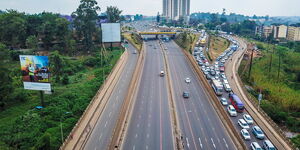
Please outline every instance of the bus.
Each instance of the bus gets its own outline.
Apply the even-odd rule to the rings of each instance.
[[[213,79],[212,82],[212,87],[214,90],[217,96],[218,95],[222,95],[223,93],[223,88],[222,84],[219,80]]]
[[[244,105],[238,96],[234,94],[229,94],[229,99],[232,105],[233,105],[237,112],[243,112],[244,108]]]

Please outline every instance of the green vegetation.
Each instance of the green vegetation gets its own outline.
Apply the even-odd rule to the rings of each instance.
[[[291,50],[285,47],[272,45],[268,46],[267,44],[260,42],[255,42],[261,50],[263,57],[259,57],[254,59],[250,80],[248,77],[248,71],[249,63],[244,59],[239,69],[239,73],[245,83],[249,85],[254,89],[249,92],[256,97],[258,96],[260,90],[262,89],[263,99],[261,106],[266,113],[277,123],[282,126],[286,127],[293,132],[299,133],[300,131],[300,87],[300,53]],[[292,140],[299,145],[299,137]]]
[[[9,65],[6,69],[10,73],[8,77],[12,80],[7,80],[5,85],[1,79],[1,96],[5,96],[4,100],[5,106],[0,108],[0,149],[58,149],[61,144],[60,120],[62,124],[64,137],[65,139],[72,129],[99,88],[105,78],[110,72],[122,53],[122,50],[114,50],[104,53],[103,61],[101,62],[99,50],[95,52],[90,56],[71,57],[60,55],[57,51],[51,52],[50,58],[50,62],[53,69],[52,85],[54,92],[52,95],[45,95],[45,99],[46,107],[40,110],[33,108],[39,105],[39,92],[35,91],[24,90],[22,86],[22,82],[20,78],[19,70],[20,68],[18,60],[13,60],[13,57],[8,56],[6,60],[1,62],[2,66]],[[3,92],[8,94],[2,94],[2,88],[5,88]],[[19,52],[22,54],[32,54],[30,53],[25,53]],[[101,75],[104,71],[105,76]]]
[[[181,33],[176,37],[175,41],[179,46],[187,51],[189,51],[192,55],[193,48],[195,44],[198,39],[198,36],[192,33],[188,32],[184,32],[182,33]]]
[[[141,38],[138,34],[134,33],[128,34],[129,33],[125,33],[123,34],[124,38],[125,38],[133,44],[136,48],[136,49],[141,50],[142,48],[143,43],[141,42],[143,42]]]
[[[218,36],[212,35],[210,35],[209,50],[208,56],[210,57],[211,61],[213,61],[223,52],[229,47],[230,43],[228,40]]]

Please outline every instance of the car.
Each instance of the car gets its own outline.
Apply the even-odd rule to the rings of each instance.
[[[219,68],[220,72],[224,72],[225,71],[225,67],[224,66],[220,66]]]
[[[249,132],[248,133],[247,129],[242,129],[241,132],[242,137],[246,140],[251,140],[251,138]]]
[[[263,148],[266,150],[276,150],[275,146],[268,140],[264,140],[263,144]]]
[[[252,142],[250,145],[251,149],[254,150],[262,150],[261,146],[256,142]]]
[[[250,127],[249,126],[244,119],[240,119],[239,118],[238,123],[243,129],[249,129]]]
[[[252,127],[252,132],[255,136],[256,138],[261,139],[261,140],[265,138],[265,136],[263,132],[260,128],[261,127],[255,126]]]
[[[210,73],[212,76],[215,76],[216,72],[213,70],[211,70]]]
[[[228,80],[227,79],[223,79],[223,84],[229,84]]]
[[[226,92],[231,92],[232,90],[229,84],[223,84],[224,88]]]
[[[208,71],[204,71],[205,76],[206,75],[210,73]]]
[[[253,120],[251,116],[247,114],[245,114],[244,113],[243,118],[247,123],[248,124],[253,124]]]
[[[201,66],[204,64],[200,61],[198,61],[198,65]]]
[[[161,71],[160,74],[161,78],[162,77],[165,75],[164,71]]]
[[[225,75],[223,74],[221,74],[221,78],[223,79],[227,79]]]
[[[235,109],[232,105],[229,105],[227,108],[227,110],[230,116],[237,116],[237,113]]]
[[[189,98],[189,92],[184,91],[183,94],[184,99],[185,98]]]
[[[213,79],[211,78],[213,77],[209,74],[206,74],[206,78],[209,80]]]
[[[134,49],[133,54],[137,54],[137,51],[135,50]]]
[[[224,97],[223,96],[220,100],[223,106],[224,104],[224,106],[228,105],[228,100]]]
[[[200,69],[204,72],[207,70],[205,69],[207,68],[203,67]]]
[[[205,66],[208,67],[209,67],[209,63],[207,62],[205,62]]]
[[[190,83],[191,82],[190,78],[186,78],[185,81],[186,83]]]

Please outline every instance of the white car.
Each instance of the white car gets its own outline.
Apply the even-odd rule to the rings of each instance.
[[[247,114],[245,114],[244,113],[243,118],[247,123],[248,124],[253,124],[253,120],[251,116]]]
[[[249,129],[250,127],[249,126],[244,119],[240,119],[239,118],[238,123],[243,129]]]
[[[224,106],[228,105],[228,102],[226,98],[222,97],[220,100],[223,106],[224,104]]]
[[[250,146],[252,150],[262,150],[261,146],[256,142],[252,142],[250,145],[252,146]]]
[[[232,105],[229,105],[227,108],[227,110],[230,116],[237,116],[237,113],[235,109]]]
[[[190,83],[191,82],[190,78],[186,78],[185,81],[186,83]]]
[[[241,134],[245,140],[251,140],[251,138],[249,132],[248,133],[247,129],[242,129],[241,132]]]
[[[228,80],[227,79],[223,79],[223,84],[229,84]]]

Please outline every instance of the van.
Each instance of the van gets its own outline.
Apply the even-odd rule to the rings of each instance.
[[[275,146],[268,140],[264,140],[263,144],[263,148],[266,150],[276,150]]]

